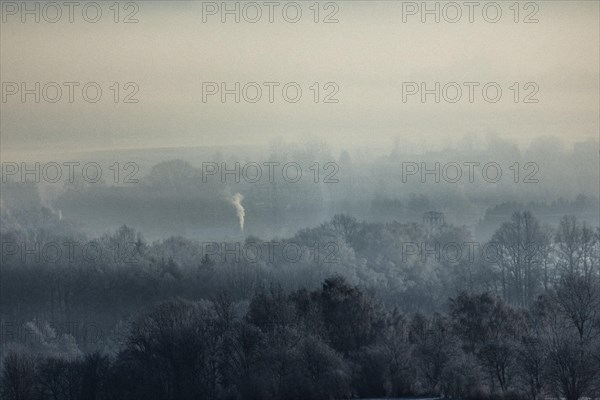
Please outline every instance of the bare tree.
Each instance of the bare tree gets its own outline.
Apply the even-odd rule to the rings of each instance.
[[[545,247],[548,239],[544,234],[537,219],[529,211],[515,212],[512,216],[511,221],[503,224],[493,235],[492,241],[497,249],[497,261],[501,269],[502,289],[504,300],[522,307],[528,306],[532,303],[541,285],[543,274],[543,256],[540,250]]]
[[[598,274],[599,246],[599,240],[597,232],[584,222],[580,223],[575,216],[565,216],[561,220],[555,236],[555,244],[557,256],[557,265],[563,274],[567,274],[571,275],[576,274],[588,276]]]
[[[35,368],[34,360],[29,354],[22,352],[12,351],[3,359],[3,365],[1,381],[2,397],[8,400],[29,400],[34,398]]]

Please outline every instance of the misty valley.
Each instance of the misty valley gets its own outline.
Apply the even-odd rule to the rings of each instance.
[[[544,394],[559,394],[571,400],[594,394],[600,381],[600,269],[597,186],[590,186],[598,158],[593,146],[554,147],[553,157],[539,155],[535,146],[521,151],[505,142],[506,154],[499,154],[497,141],[493,150],[480,149],[480,159],[496,159],[499,166],[535,160],[541,178],[533,192],[511,173],[491,187],[485,180],[443,181],[441,168],[427,169],[423,181],[418,169],[430,159],[460,160],[460,151],[450,148],[441,153],[399,154],[400,148],[375,157],[359,150],[341,151],[339,157],[325,144],[286,145],[287,151],[280,154],[274,145],[257,153],[242,165],[336,165],[336,181],[330,184],[311,173],[305,180],[272,173],[266,181],[240,179],[242,167],[217,172],[227,159],[239,160],[235,148],[188,150],[203,155],[163,161],[161,152],[137,151],[123,157],[137,172],[134,182],[112,181],[115,168],[100,153],[80,155],[80,164],[92,162],[110,172],[104,180],[81,179],[77,174],[66,174],[58,185],[25,163],[7,162],[3,168],[1,214],[2,264],[0,288],[2,387],[6,398],[113,399],[194,399],[199,397],[214,399],[309,399],[438,396],[453,398],[536,398]]]

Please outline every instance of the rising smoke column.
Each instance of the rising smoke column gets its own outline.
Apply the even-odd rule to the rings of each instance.
[[[236,193],[236,194],[232,196],[230,201],[234,205],[239,221],[241,231],[243,232],[244,228],[245,211],[244,208],[241,203],[243,201],[244,197],[244,196],[239,193]]]
[[[49,210],[62,221],[63,218],[61,210],[56,210],[52,204],[63,194],[67,192],[66,186],[46,183],[41,182],[36,185],[41,205]]]

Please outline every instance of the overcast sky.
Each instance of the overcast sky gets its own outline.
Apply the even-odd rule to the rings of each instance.
[[[520,7],[519,23],[514,22],[513,2],[501,2],[502,16],[497,24],[484,20],[481,6],[473,10],[475,22],[469,23],[468,7],[462,7],[463,16],[457,23],[435,23],[430,15],[426,23],[420,23],[420,14],[403,16],[403,3],[388,1],[337,1],[336,23],[315,23],[311,2],[300,2],[303,14],[298,24],[284,21],[281,5],[274,10],[274,23],[268,23],[268,7],[262,6],[263,16],[257,23],[220,21],[220,15],[206,15],[207,23],[203,22],[203,2],[138,2],[137,24],[114,23],[109,3],[102,3],[103,18],[94,25],[83,20],[80,8],[74,11],[74,22],[69,24],[66,7],[58,23],[20,21],[20,15],[4,12],[1,27],[1,74],[6,102],[1,103],[1,149],[4,156],[30,150],[48,152],[70,150],[246,144],[263,144],[278,136],[291,141],[308,135],[322,137],[336,146],[391,146],[395,138],[408,143],[457,143],[466,133],[481,134],[492,132],[523,144],[541,135],[555,135],[568,142],[599,137],[599,1],[538,1],[537,23],[526,24],[521,21],[536,9]],[[232,88],[235,82],[279,82],[272,104],[268,100],[268,87],[263,86],[262,99],[253,105],[243,100],[236,105],[231,94],[223,105],[218,94],[203,102],[202,92],[203,82],[226,82]],[[63,86],[63,98],[56,103],[35,102],[32,94],[22,104],[19,94],[7,95],[7,82],[19,83],[80,82],[72,104],[68,102],[68,88]],[[402,100],[403,82],[426,82],[431,89],[435,83],[459,82],[464,96],[455,105],[442,99],[438,105],[430,94],[422,104],[419,93]],[[93,105],[82,99],[81,86],[87,82],[97,82],[103,91],[101,100]],[[297,82],[304,91],[298,103],[287,103],[280,90],[287,82]],[[504,90],[498,103],[489,103],[481,96],[482,85],[494,81]],[[323,87],[328,82],[336,83],[338,103],[314,103],[313,82],[320,82],[320,101],[336,86]],[[129,81],[139,85],[138,103],[122,103],[123,97],[134,89],[122,87]],[[474,90],[474,103],[469,103],[467,87],[462,82],[480,82]],[[319,20],[336,10],[322,1]],[[538,87],[537,104],[521,102]],[[518,81],[520,103],[514,103],[512,85]],[[113,102],[114,82],[120,83],[119,103]],[[447,9],[447,18],[454,18],[455,10]],[[120,11],[120,20],[134,8]],[[488,18],[494,18],[495,9],[488,9]],[[288,8],[288,16],[294,17],[294,8]],[[251,19],[255,10],[247,9]],[[50,86],[48,96],[55,96]],[[448,97],[455,96],[450,87]]]

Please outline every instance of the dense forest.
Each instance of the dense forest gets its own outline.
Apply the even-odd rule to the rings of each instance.
[[[573,399],[600,396],[600,264],[599,230],[572,216],[564,216],[556,227],[545,226],[529,211],[521,210],[499,225],[488,242],[477,242],[468,229],[424,217],[420,223],[365,222],[343,213],[314,228],[302,229],[291,238],[263,240],[252,235],[239,242],[201,242],[176,236],[148,243],[140,232],[124,225],[113,233],[91,238],[51,209],[41,208],[20,214],[3,209],[1,289],[2,357],[1,383],[3,399],[334,399],[436,395],[460,399],[536,399],[546,395]]]

